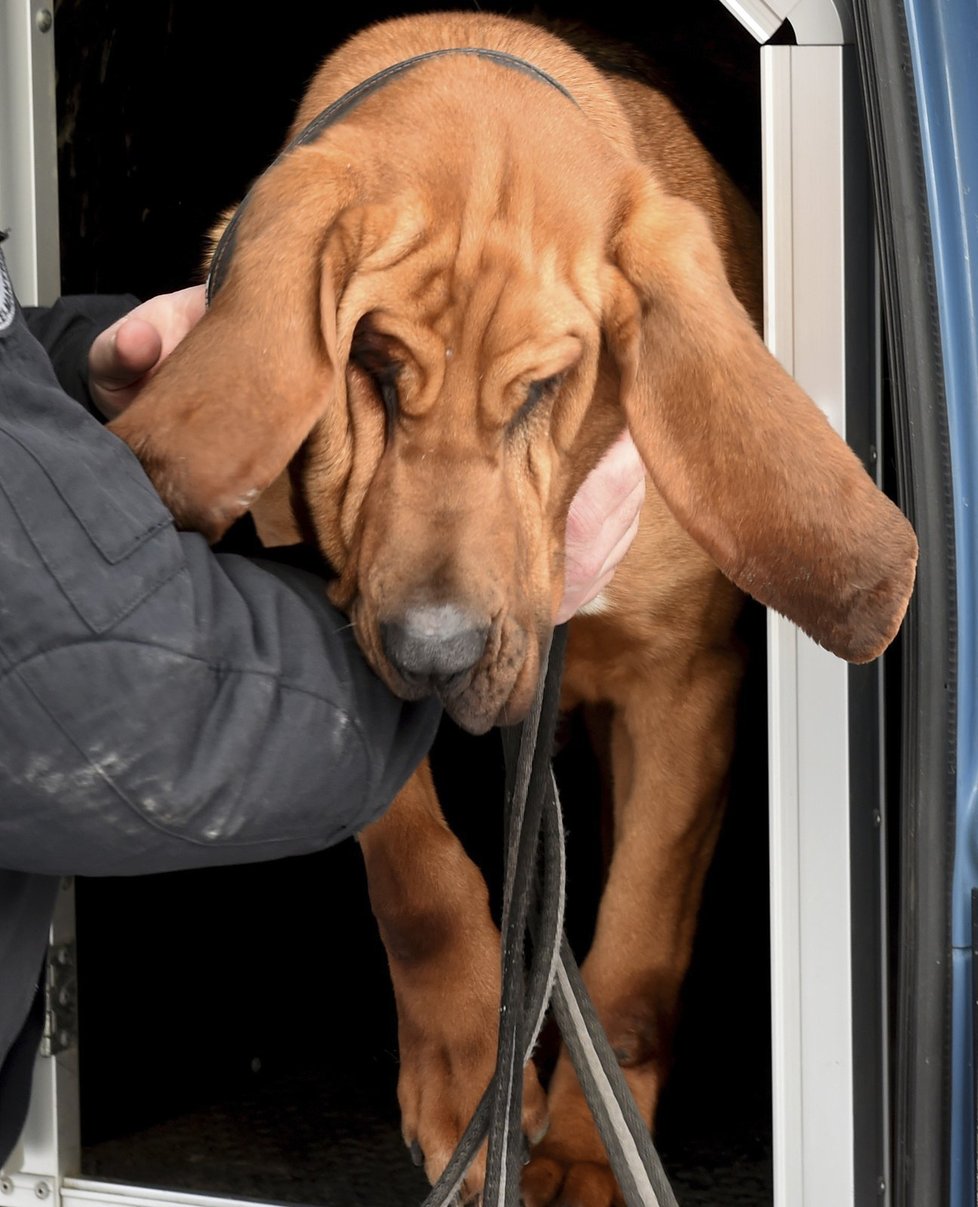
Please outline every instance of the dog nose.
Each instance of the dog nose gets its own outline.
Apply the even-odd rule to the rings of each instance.
[[[453,603],[411,608],[400,617],[380,624],[380,634],[384,652],[390,663],[405,680],[416,685],[427,680],[434,686],[473,667],[484,653],[490,626],[478,622],[471,615]]]

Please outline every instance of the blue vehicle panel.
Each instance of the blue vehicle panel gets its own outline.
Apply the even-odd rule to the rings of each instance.
[[[976,1202],[972,960],[972,891],[978,884],[978,695],[976,691],[976,556],[978,548],[975,507],[978,466],[978,74],[978,7],[973,0],[905,0],[919,116],[937,285],[954,493],[958,648],[956,835],[951,930],[953,966],[951,1200],[954,1207]]]

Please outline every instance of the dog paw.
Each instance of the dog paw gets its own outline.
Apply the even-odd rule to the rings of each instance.
[[[552,1204],[558,1204],[562,1207],[624,1207],[624,1201],[610,1167],[603,1161],[578,1161],[558,1148],[544,1145],[535,1152],[523,1175],[522,1198],[525,1207],[548,1207]]]
[[[402,1133],[413,1163],[424,1167],[426,1175],[432,1184],[441,1176],[466,1128],[490,1079],[495,1056],[494,1041],[487,1065],[484,1059],[473,1061],[475,1053],[471,1048],[455,1051],[444,1049],[436,1056],[429,1051],[425,1061],[411,1061],[406,1069],[403,1063],[398,1092],[402,1114]],[[525,1069],[522,1127],[528,1146],[538,1142],[547,1130],[547,1104],[534,1067],[530,1065]],[[482,1144],[470,1166],[460,1188],[459,1203],[478,1203],[485,1180],[486,1145]]]
[[[624,1201],[589,1108],[566,1053],[562,1051],[549,1086],[550,1127],[544,1140],[533,1150],[530,1162],[524,1170],[522,1186],[524,1207],[624,1207]],[[624,1069],[625,1079],[641,1116],[648,1122],[652,1119],[661,1078],[657,1065],[651,1062]]]
[[[547,1135],[532,1151],[530,1160],[523,1172],[522,1195],[525,1207],[549,1207],[552,1203],[565,1207],[611,1207],[622,1202],[600,1138],[576,1080],[567,1078],[566,1056],[562,1055],[550,1094],[551,1125]]]

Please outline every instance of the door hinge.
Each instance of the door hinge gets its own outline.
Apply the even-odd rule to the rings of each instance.
[[[43,1056],[52,1057],[77,1044],[77,976],[75,946],[74,942],[51,946],[49,950],[44,991],[45,1001],[45,1019],[40,1051]]]

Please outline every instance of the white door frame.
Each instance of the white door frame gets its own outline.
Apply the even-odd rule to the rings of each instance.
[[[0,230],[11,232],[3,250],[18,298],[25,304],[51,303],[59,296],[60,288],[53,0],[0,0]]]

